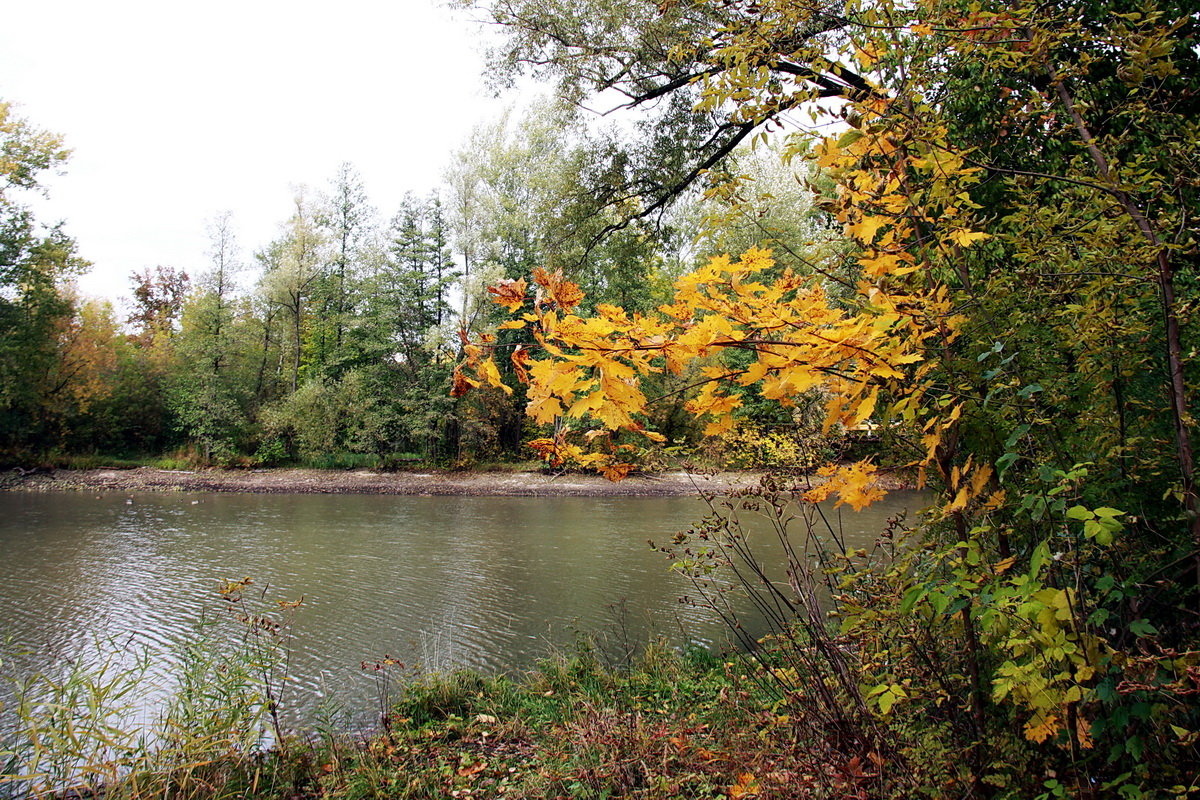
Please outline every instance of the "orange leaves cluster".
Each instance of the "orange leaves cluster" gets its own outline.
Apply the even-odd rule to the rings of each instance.
[[[634,464],[619,461],[610,452],[588,452],[580,446],[566,441],[565,437],[558,436],[551,438],[540,438],[530,441],[529,445],[535,452],[552,466],[574,465],[587,469],[595,469],[610,481],[617,482],[624,478],[636,468]]]
[[[973,455],[961,466],[956,466],[952,468],[946,487],[952,498],[942,509],[943,513],[949,514],[966,509],[971,502],[976,500],[980,501],[980,510],[987,511],[1003,502],[1004,495],[1003,490],[997,490],[985,498],[985,493],[995,474],[992,465],[985,463],[975,464]]]
[[[759,780],[751,773],[745,772],[739,774],[735,783],[730,786],[728,790],[728,795],[731,800],[746,800],[759,796],[760,789]]]
[[[527,283],[523,278],[518,280],[504,279],[496,285],[488,288],[494,302],[504,307],[510,312],[516,312],[524,305],[526,298]]]
[[[577,306],[582,300],[584,295],[577,285],[563,279],[561,269],[551,274],[541,268],[535,268],[533,276],[536,283],[539,287],[538,295],[535,301],[536,305],[552,305],[564,310],[570,310]]]
[[[884,490],[878,485],[875,466],[868,461],[862,461],[847,465],[828,465],[818,470],[818,475],[827,478],[825,482],[806,492],[804,496],[807,501],[816,503],[823,501],[836,494],[839,498],[836,505],[850,505],[855,511],[859,511],[884,496]]]
[[[466,357],[466,363],[472,367],[476,377],[469,376],[461,363],[454,371],[452,380],[451,397],[463,397],[472,388],[485,384],[499,388],[507,394],[511,394],[513,389],[503,382],[499,369],[491,357],[484,357],[485,352],[495,344],[495,335],[485,334],[481,339],[479,344],[464,344],[464,353]]]
[[[575,308],[583,300],[583,293],[576,284],[565,280],[561,270],[549,272],[541,268],[535,268],[533,275],[534,282],[538,287],[533,302],[536,307],[549,307],[567,310]],[[495,303],[504,307],[511,313],[518,311],[527,301],[528,282],[523,279],[507,279],[502,280],[487,290]]]

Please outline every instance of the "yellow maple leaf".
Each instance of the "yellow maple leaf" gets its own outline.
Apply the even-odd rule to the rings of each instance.
[[[877,253],[861,257],[857,261],[863,269],[864,273],[870,277],[879,277],[896,272],[903,262],[900,254],[890,253]]]
[[[965,509],[969,498],[968,495],[969,494],[968,487],[965,486],[958,490],[952,501],[943,510],[948,514]]]
[[[993,471],[991,466],[986,464],[977,468],[971,478],[971,495],[974,496],[981,494],[992,475]]]
[[[893,221],[889,218],[877,216],[863,216],[858,222],[847,226],[847,232],[854,237],[865,244],[871,244],[879,230],[886,225]]]
[[[580,418],[596,412],[605,405],[607,399],[602,391],[597,390],[586,395],[573,403],[567,412],[567,416],[576,418]]]
[[[1043,715],[1039,714],[1030,719],[1025,725],[1024,732],[1027,739],[1037,743],[1043,743],[1046,739],[1055,734],[1062,728],[1056,715],[1052,714]]]
[[[526,408],[526,413],[539,425],[553,424],[556,419],[564,414],[564,409],[560,401],[557,397],[545,395],[530,398]]]
[[[876,48],[871,45],[865,45],[855,49],[855,58],[864,69],[869,70],[879,61]]]
[[[704,430],[703,435],[709,437],[717,437],[731,430],[734,426],[734,421],[731,416],[726,415],[708,423]]]
[[[744,252],[739,258],[738,265],[747,272],[757,272],[768,268],[774,265],[774,262],[771,250],[753,246]]]
[[[1002,489],[991,494],[982,505],[982,509],[986,511],[995,510],[1002,506],[1006,498],[1006,491]]]
[[[878,486],[876,478],[876,466],[865,460],[846,465],[831,465],[821,469],[818,474],[827,478],[826,483],[806,492],[804,498],[810,502],[819,502],[836,493],[838,497],[837,507],[848,503],[857,512],[886,495],[884,491]]]
[[[495,362],[490,358],[486,358],[479,366],[477,371],[480,377],[484,379],[490,385],[500,388],[507,394],[511,395],[513,390],[504,383]]]
[[[605,402],[598,407],[593,413],[608,429],[613,430],[634,424],[631,416],[616,404],[609,402]]]
[[[856,412],[854,421],[856,425],[861,423],[870,418],[875,409],[879,394],[878,388],[871,391],[859,404]]]
[[[984,232],[964,230],[959,229],[951,232],[950,237],[955,243],[963,247],[968,247],[976,242],[986,240],[992,236]]]

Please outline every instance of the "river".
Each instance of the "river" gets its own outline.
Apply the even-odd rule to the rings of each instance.
[[[693,498],[435,497],[215,494],[23,493],[0,493],[0,641],[8,674],[32,670],[52,671],[84,652],[148,653],[159,688],[170,683],[172,655],[205,619],[229,614],[215,591],[220,581],[253,578],[252,601],[303,600],[290,627],[291,713],[302,720],[324,699],[367,713],[378,683],[360,665],[389,655],[409,665],[435,669],[467,667],[490,673],[523,669],[586,633],[600,638],[607,658],[619,660],[631,649],[655,637],[719,648],[727,642],[726,628],[709,610],[678,602],[690,587],[646,541],[663,542],[704,515],[706,506]],[[852,545],[868,546],[891,514],[919,504],[920,494],[899,491],[867,511],[841,515],[845,534]]]

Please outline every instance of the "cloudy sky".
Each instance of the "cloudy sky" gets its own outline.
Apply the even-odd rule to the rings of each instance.
[[[205,267],[207,222],[229,209],[245,254],[272,239],[286,215],[295,184],[324,189],[340,162],[349,161],[361,171],[374,204],[389,217],[407,189],[423,194],[436,186],[449,153],[464,140],[473,125],[498,114],[504,101],[491,98],[480,77],[487,30],[429,0],[326,0],[209,0],[198,4],[140,0],[42,0],[8,4],[0,31],[0,95],[37,126],[63,134],[74,153],[65,173],[48,180],[50,198],[35,204],[40,220],[62,220],[95,268],[80,284],[85,293],[114,297],[127,293],[130,272],[160,263],[194,272]]]

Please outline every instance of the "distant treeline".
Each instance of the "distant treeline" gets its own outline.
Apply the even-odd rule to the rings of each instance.
[[[632,221],[579,188],[594,182],[598,156],[617,134],[588,132],[573,115],[548,103],[477,128],[453,158],[443,184],[422,197],[409,194],[388,219],[372,206],[362,177],[346,163],[321,192],[299,188],[277,238],[250,251],[239,245],[230,214],[211,220],[205,270],[188,272],[169,264],[132,270],[128,298],[119,305],[80,296],[72,280],[89,268],[63,230],[41,227],[21,200],[22,192],[37,189],[37,174],[66,160],[60,137],[38,130],[0,106],[5,150],[21,156],[5,166],[0,210],[0,454],[9,464],[78,453],[128,457],[174,454],[196,463],[263,465],[292,462],[387,463],[419,458],[452,464],[521,456],[521,440],[531,435],[520,393],[476,392],[464,399],[450,398],[451,377],[466,333],[494,328],[501,317],[485,290],[500,279],[526,277],[534,268],[561,269],[586,292],[588,309],[605,302],[637,312],[667,301],[673,278],[716,250],[737,250],[780,231],[813,241],[826,235],[827,225],[774,162],[747,154],[742,166],[759,181],[760,202],[739,198],[741,222],[724,220],[722,239],[695,243],[705,219],[730,214],[728,202],[693,193],[663,213]],[[690,441],[694,433],[681,412],[687,378],[666,378],[653,424],[675,441]],[[767,212],[768,189],[797,196]]]

